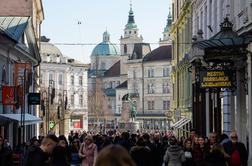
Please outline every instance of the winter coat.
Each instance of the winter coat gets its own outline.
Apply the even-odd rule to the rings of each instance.
[[[161,166],[163,162],[163,157],[165,153],[165,146],[159,142],[154,142],[153,145],[152,153],[154,162],[155,164],[155,166]]]
[[[248,153],[246,149],[244,144],[240,142],[238,142],[234,145],[238,152],[239,153],[242,166],[247,166],[248,157]],[[229,141],[223,145],[226,153],[230,156],[231,156],[233,151],[235,150],[231,141]]]
[[[153,164],[151,152],[149,148],[148,147],[140,146],[133,146],[130,151],[130,154],[132,158],[135,162],[137,165],[138,166],[153,166]]]
[[[196,166],[203,166],[207,165],[205,163],[205,159],[207,150],[205,146],[204,147],[200,147],[200,145],[196,145],[193,150],[193,159]]]
[[[224,148],[220,145],[218,144],[214,144],[211,150],[210,146],[209,145],[208,150],[206,154],[206,166],[226,166],[226,160],[224,154]]]
[[[171,166],[182,166],[182,163],[186,161],[185,156],[183,150],[177,145],[171,145],[167,150],[163,159],[164,159],[164,163],[169,163],[166,165]]]
[[[193,152],[192,149],[184,149],[185,159],[187,160],[181,165],[186,166],[194,166],[193,156]]]
[[[12,153],[9,148],[7,148],[3,146],[2,147],[0,151],[0,166],[12,166]]]
[[[67,149],[60,146],[56,146],[54,149],[54,150],[52,154],[52,164],[50,165],[55,166],[68,166],[70,165],[68,159],[67,153]]]
[[[82,162],[81,166],[94,166],[98,151],[97,150],[97,146],[93,143],[89,144],[91,145],[87,145],[84,143],[82,143],[79,151],[79,156],[85,155],[84,156],[86,157],[80,157],[82,158]]]
[[[49,166],[50,163],[49,156],[47,153],[43,152],[41,148],[40,147],[36,147],[36,148],[29,152],[28,157],[27,165],[25,166]]]

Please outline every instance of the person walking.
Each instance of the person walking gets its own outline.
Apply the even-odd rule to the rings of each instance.
[[[144,142],[142,137],[140,138],[139,138],[136,144],[136,146],[133,146],[130,151],[130,154],[132,158],[135,162],[137,165],[138,166],[153,166],[153,160],[152,162],[153,156],[152,157],[151,152],[149,148],[147,147],[146,146]],[[156,162],[155,165],[157,164]]]
[[[231,132],[230,137],[232,139],[223,145],[226,153],[227,153],[229,157],[228,162],[229,166],[247,166],[248,158],[248,153],[246,149],[244,144],[243,143],[238,141],[238,137],[237,132],[233,131],[235,132]]]
[[[213,132],[214,133],[210,133],[210,135],[209,142],[207,146],[206,161],[206,166],[226,166],[226,162],[225,153],[223,146],[217,143],[217,134]]]
[[[195,165],[196,166],[204,166],[206,165],[205,160],[206,153],[207,151],[205,142],[205,138],[203,136],[199,136],[198,141],[198,145],[194,146],[193,151],[193,158]]]
[[[137,166],[132,159],[129,154],[127,150],[123,147],[119,145],[110,145],[101,150],[97,158],[97,160],[95,164],[95,166]]]
[[[12,164],[12,157],[11,159],[12,155],[12,152],[8,147],[4,146],[4,141],[2,137],[0,135],[0,166],[12,166],[13,162]]]
[[[51,153],[52,153],[58,142],[58,138],[54,135],[47,135],[42,141],[41,146],[38,147],[33,149],[33,150],[29,152],[27,161],[27,165],[25,166],[49,166],[50,164],[50,158],[49,158]]]
[[[87,135],[84,140],[84,141],[81,145],[79,152],[79,155],[82,161],[81,166],[94,166],[98,151],[97,150],[97,146],[93,143],[93,139],[91,135]]]
[[[70,155],[68,153],[68,147],[67,138],[66,140],[65,136],[61,135],[60,137],[59,135],[59,141],[58,145],[54,148],[54,150],[52,154],[52,157],[51,166],[70,166],[70,162],[69,161],[70,157],[69,157]]]
[[[184,148],[185,158],[186,160],[183,164],[183,166],[194,166],[193,155],[192,145],[192,141],[190,139],[186,139],[184,144]]]
[[[164,164],[162,165],[175,166],[182,166],[182,163],[186,161],[184,152],[180,146],[178,146],[178,142],[176,138],[173,136],[172,136],[169,141],[170,146],[168,147],[166,152],[164,156]]]
[[[81,162],[81,160],[78,153],[80,148],[80,143],[79,139],[74,139],[72,142],[71,146],[70,147],[71,158],[70,160],[71,166],[80,166]]]

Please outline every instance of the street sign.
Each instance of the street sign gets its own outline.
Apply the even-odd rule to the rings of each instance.
[[[50,121],[49,124],[49,128],[52,129],[55,127],[55,122],[54,121]]]
[[[41,101],[40,100],[40,93],[29,93],[28,98],[28,104],[31,105],[40,105]]]

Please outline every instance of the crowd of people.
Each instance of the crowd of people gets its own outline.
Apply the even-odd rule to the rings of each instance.
[[[125,132],[119,133],[115,131],[110,131],[105,134],[89,132],[77,133],[71,132],[68,136],[68,138],[62,135],[58,137],[54,135],[48,135],[45,137],[33,138],[28,142],[25,145],[22,152],[22,165],[29,166],[247,166],[248,154],[247,150],[244,144],[238,141],[238,136],[236,132],[232,132],[229,137],[223,133],[220,137],[215,133],[210,133],[209,138],[197,135],[195,130],[191,130],[189,138],[182,137],[179,139],[172,135],[168,135],[157,131],[152,133],[143,133],[139,132],[135,133]],[[0,166],[12,166],[13,164],[11,156],[12,152],[11,148],[1,136],[0,138]]]

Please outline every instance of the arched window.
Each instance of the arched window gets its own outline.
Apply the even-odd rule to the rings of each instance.
[[[127,52],[127,46],[128,45],[124,44],[124,54],[128,53]]]

